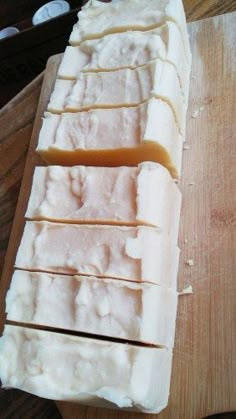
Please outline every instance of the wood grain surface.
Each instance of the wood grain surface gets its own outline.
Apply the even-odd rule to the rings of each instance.
[[[35,116],[37,110],[39,97],[43,78],[43,74],[41,74],[30,84],[23,90],[7,105],[0,110],[0,276],[1,276],[5,255],[17,202],[20,187],[30,140]]]
[[[236,0],[183,0],[183,2],[185,9],[187,20],[189,22],[209,17],[213,17],[217,15],[224,14],[224,13],[236,11]]]
[[[234,263],[235,223],[233,187],[236,173],[232,155],[235,150],[235,72],[236,68],[234,47],[236,15],[232,14],[191,24],[189,28],[193,54],[193,65],[186,145],[190,147],[184,151],[182,188],[183,194],[183,204],[179,245],[182,249],[179,280],[179,289],[192,283],[195,295],[180,297],[170,399],[169,407],[161,415],[151,416],[160,418],[199,419],[209,414],[236,410],[236,364],[235,355],[236,351],[235,308],[236,288],[234,279],[235,267]],[[9,282],[16,252],[24,224],[23,217],[31,184],[31,178],[34,165],[40,162],[34,151],[42,113],[45,108],[52,86],[59,58],[55,57],[49,61],[27,161],[3,275],[0,286],[1,326],[4,319],[4,298]],[[10,114],[11,108],[0,113],[0,126],[5,121],[6,132],[3,136],[0,144],[1,160],[0,164],[1,172],[10,177],[1,190],[1,196],[8,196],[14,172],[20,178],[17,155],[23,159],[22,147],[26,149],[31,124],[24,123],[20,129],[19,114],[27,120],[24,106],[16,113],[14,105]],[[57,403],[63,418],[100,419],[123,419],[143,418],[147,415],[82,407],[76,404]],[[8,207],[13,212],[12,197],[7,207],[1,200],[1,220],[6,227],[0,230],[1,251],[4,248],[9,227]],[[13,138],[9,143],[14,151],[6,154],[4,147],[4,139]],[[190,267],[185,263],[189,259],[194,260],[194,266]],[[29,125],[28,131],[20,132]],[[27,115],[32,115],[29,106]],[[22,101],[16,102],[16,106],[20,106]],[[198,114],[195,119],[191,115]]]

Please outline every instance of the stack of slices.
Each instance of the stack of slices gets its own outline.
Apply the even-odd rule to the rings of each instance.
[[[74,27],[59,69],[55,85],[41,129],[37,150],[50,165],[36,168],[26,215],[27,221],[16,259],[15,270],[6,301],[7,319],[16,323],[6,325],[0,344],[0,377],[4,386],[18,388],[49,399],[78,401],[82,403],[159,413],[168,403],[177,306],[177,281],[179,250],[177,245],[181,202],[181,194],[174,180],[180,177],[182,152],[188,96],[191,57],[182,0],[122,0],[106,3],[90,0],[79,14],[79,20]]]

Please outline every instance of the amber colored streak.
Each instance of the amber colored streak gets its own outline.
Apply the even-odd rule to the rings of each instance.
[[[34,215],[30,217],[26,217],[27,220],[40,221],[47,221],[66,224],[76,224],[97,225],[104,225],[123,226],[127,226],[136,227],[142,225],[153,227],[157,227],[155,226],[157,225],[146,222],[139,220],[135,222],[129,221],[117,221],[113,219],[92,219],[94,220],[88,219],[72,219],[52,217],[43,215],[44,216],[34,216]]]
[[[126,148],[111,150],[80,150],[68,151],[51,149],[40,151],[40,153],[44,160],[50,164],[56,164],[64,166],[78,165],[95,166],[105,166],[109,167],[126,166],[135,166],[144,161],[153,161],[161,164],[169,170],[173,178],[179,178],[175,168],[171,163],[170,158],[165,148],[151,141],[149,141],[145,144],[135,148]]]

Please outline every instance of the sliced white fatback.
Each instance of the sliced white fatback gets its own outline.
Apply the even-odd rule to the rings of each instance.
[[[109,34],[99,39],[86,41],[76,47],[70,46],[67,47],[58,70],[58,77],[66,79],[77,79],[81,71],[83,72],[100,71],[112,71],[123,68],[135,68],[146,64],[150,61],[154,60],[158,58],[164,61],[168,61],[175,66],[184,94],[186,101],[188,97],[189,76],[190,70],[190,63],[186,55],[181,35],[178,26],[174,23],[169,21],[161,27],[144,32],[136,31],[129,31],[116,34]]]
[[[167,61],[162,61],[157,59],[141,67],[134,69],[122,69],[110,72],[80,73],[76,81],[57,79],[48,106],[48,111],[59,113],[67,111],[73,112],[97,108],[112,108],[128,106],[135,106],[146,101],[151,98],[156,98],[165,101],[171,108],[181,134],[185,134],[185,124],[187,104],[184,99],[184,95],[182,91],[175,67]]]
[[[135,107],[124,107],[112,109],[94,109],[84,112],[55,114],[47,112],[40,132],[37,151],[48,163],[64,165],[115,166],[132,166],[146,160],[157,162],[166,167],[174,178],[179,178],[181,174],[183,138],[180,134],[172,111],[169,105],[162,100],[152,99],[147,102]],[[59,82],[68,82],[63,80]]]
[[[31,193],[25,218],[36,220],[42,219],[52,221],[101,224],[136,225],[144,224],[158,227],[177,243],[181,202],[181,193],[167,170],[159,164],[151,162],[145,162],[136,167],[96,167],[76,166],[70,167],[56,166],[36,167],[33,178]]]
[[[186,20],[182,0],[118,0],[114,0],[110,3],[106,3],[95,0],[89,0],[78,14],[79,21],[74,26],[70,38],[70,43],[75,46],[87,39],[96,39],[110,33],[115,33],[124,32],[128,30],[135,30],[144,31],[158,27],[164,24],[168,21],[175,22],[179,28],[181,33],[187,58],[190,62],[191,57]]]
[[[82,403],[96,406],[128,408],[149,413],[157,413],[166,407],[169,395],[172,358],[172,350],[137,346],[73,336],[51,332],[7,325],[0,340],[0,375],[3,387],[14,387],[45,398],[56,400],[78,401]]]
[[[27,270],[43,271],[66,274],[77,274],[88,275],[129,280],[137,282],[152,282],[176,290],[179,258],[179,249],[174,241],[156,228],[143,226],[133,227],[125,227],[97,225],[82,225],[27,221],[25,227],[24,232],[16,258],[15,267]]]
[[[70,276],[15,270],[7,296],[6,303],[7,320],[81,332],[140,342],[172,348],[174,344],[177,303],[177,292],[152,284],[138,284],[126,281],[92,277]]]

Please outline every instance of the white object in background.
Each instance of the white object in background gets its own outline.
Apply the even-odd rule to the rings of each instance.
[[[32,19],[32,21],[33,25],[37,25],[61,15],[70,11],[70,6],[68,2],[63,0],[54,0],[44,5],[37,10]]]
[[[15,27],[7,27],[3,29],[0,32],[0,39],[4,39],[15,35],[21,31]]]

